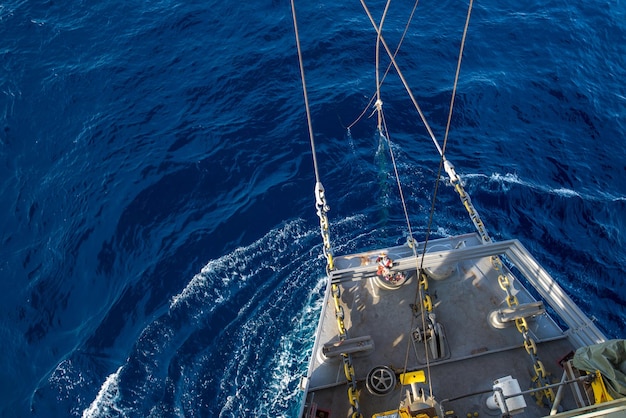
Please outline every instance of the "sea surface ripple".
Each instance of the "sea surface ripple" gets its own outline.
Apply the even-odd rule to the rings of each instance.
[[[281,0],[253,2],[141,1],[62,2],[13,0],[0,3],[0,189],[3,198],[0,204],[0,335],[5,349],[0,361],[0,417],[188,417],[296,416],[300,400],[299,379],[306,369],[324,286],[324,262],[313,198],[314,176],[289,2]],[[523,2],[486,0],[475,4],[465,49],[447,150],[492,236],[498,240],[519,238],[609,338],[623,338],[626,319],[626,141],[626,4],[622,2]],[[390,160],[369,113],[348,130],[374,94],[375,35],[358,2],[296,2],[320,173],[330,204],[331,241],[337,254],[404,242],[407,232]],[[467,4],[422,1],[397,59],[438,140],[443,139]],[[386,121],[416,239],[425,237],[438,161],[436,152],[393,71],[382,88]],[[432,233],[442,236],[472,231],[472,224],[449,186],[440,189]],[[390,46],[399,43],[412,4],[392,4],[382,32]],[[381,18],[384,1],[368,2],[376,20]]]

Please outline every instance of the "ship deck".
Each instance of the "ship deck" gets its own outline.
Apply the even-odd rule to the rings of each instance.
[[[427,395],[432,394],[444,411],[453,411],[455,416],[500,416],[502,412],[487,407],[486,402],[495,380],[510,376],[517,379],[522,391],[532,388],[537,358],[544,365],[550,383],[559,383],[564,372],[558,361],[579,346],[602,341],[603,336],[517,241],[494,244],[483,244],[475,233],[430,242],[422,267],[428,268],[431,274],[427,284],[435,320],[443,329],[441,341],[444,347],[438,359],[414,330],[423,326],[424,314],[418,294],[417,262],[412,249],[406,245],[335,258],[336,268],[330,276],[306,383],[308,390],[307,411],[319,417],[349,417],[350,405],[347,380],[342,355],[328,354],[333,348],[340,351],[353,341],[351,359],[357,384],[359,408],[364,417],[398,408],[410,386],[396,383],[383,394],[373,394],[366,386],[367,375],[376,367],[384,366],[396,376],[404,372],[423,371],[426,381],[416,384]],[[529,337],[537,344],[537,354],[534,359],[524,347],[524,338],[513,321],[506,323],[494,323],[490,318],[508,309],[507,296],[497,278],[502,272],[493,267],[492,256],[502,257],[512,269],[505,268],[512,284],[511,291],[522,306],[530,306],[526,319]],[[378,285],[376,259],[383,252],[394,261],[393,271],[403,271],[409,279],[398,289],[385,289]],[[517,417],[537,417],[549,414],[550,409],[529,395],[524,395],[526,407]],[[333,283],[341,290],[337,300],[343,311],[347,344],[340,343],[335,301],[330,288]],[[533,301],[537,300],[515,276],[524,276],[535,294],[546,300],[549,313],[561,316],[559,325]],[[561,404],[565,409],[576,408],[573,388],[565,387]],[[416,254],[421,255],[423,246],[417,245]],[[322,353],[324,346],[328,355]]]

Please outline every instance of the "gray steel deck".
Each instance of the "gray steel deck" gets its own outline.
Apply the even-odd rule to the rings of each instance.
[[[451,270],[450,278],[428,281],[436,319],[445,329],[447,353],[442,359],[432,360],[423,343],[415,343],[412,332],[422,321],[417,294],[416,261],[408,245],[383,249],[397,263],[393,270],[401,270],[412,276],[401,288],[394,290],[381,289],[375,284],[376,260],[381,250],[335,258],[336,268],[330,279],[341,287],[341,301],[345,314],[344,322],[349,338],[371,336],[375,349],[368,353],[354,353],[352,359],[358,384],[360,409],[365,417],[384,411],[396,409],[409,387],[397,385],[390,394],[383,396],[372,395],[365,386],[366,375],[376,366],[387,366],[397,372],[423,370],[428,382],[420,385],[426,394],[432,393],[445,411],[454,411],[460,418],[477,412],[481,416],[500,416],[500,412],[486,408],[487,393],[447,402],[443,400],[490,389],[494,380],[510,375],[518,380],[522,391],[532,387],[533,362],[523,346],[523,337],[513,324],[500,329],[493,326],[489,319],[492,312],[506,307],[506,294],[498,285],[498,273],[492,266],[491,255],[502,255],[515,265],[515,272],[523,275],[561,318],[567,329],[565,333],[546,313],[527,319],[531,335],[537,343],[538,355],[554,382],[559,382],[563,372],[557,361],[580,346],[603,341],[604,337],[517,241],[494,244],[482,244],[476,233],[429,242],[430,251],[424,259],[424,268]],[[307,380],[308,390],[318,408],[330,412],[330,417],[346,417],[350,407],[343,364],[339,357],[325,358],[321,352],[322,345],[339,340],[333,300],[327,291]],[[549,414],[549,409],[537,405],[533,397],[525,395],[526,409],[519,417],[536,417]],[[519,304],[536,301],[518,280],[513,281]],[[566,388],[562,405],[567,408],[575,407],[570,388]]]

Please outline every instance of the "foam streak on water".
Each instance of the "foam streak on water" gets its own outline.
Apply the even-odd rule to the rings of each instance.
[[[179,413],[186,415],[198,409],[215,415],[217,405],[223,404],[218,413],[227,416],[250,413],[249,388],[258,387],[258,379],[264,380],[268,388],[262,392],[265,405],[262,409],[270,411],[294,404],[289,399],[297,396],[297,372],[304,365],[303,348],[309,345],[309,335],[315,331],[314,320],[316,308],[311,309],[311,296],[319,293],[319,283],[299,280],[315,265],[297,255],[302,246],[290,241],[295,238],[302,242],[310,242],[312,233],[301,230],[301,222],[293,222],[275,230],[250,246],[236,249],[233,253],[208,263],[172,301],[167,312],[145,327],[127,361],[105,380],[94,401],[83,412],[83,416],[159,416],[163,413]],[[276,264],[278,255],[286,252],[295,257],[294,263],[283,265]],[[260,354],[255,348],[261,340],[274,348]],[[212,391],[210,381],[219,382],[220,392]],[[308,298],[292,300],[293,296],[308,294]],[[275,294],[275,286],[283,288],[282,294]],[[195,344],[197,339],[203,340],[204,344]],[[272,371],[271,375],[265,375],[264,370]],[[184,355],[179,354],[182,348],[186,349]]]

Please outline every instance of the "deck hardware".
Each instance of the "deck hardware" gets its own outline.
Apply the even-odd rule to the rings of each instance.
[[[357,337],[324,344],[322,351],[325,357],[329,358],[347,354],[353,354],[361,352],[366,352],[374,350],[374,342],[369,334],[368,336]]]
[[[527,326],[527,319],[542,315],[546,312],[543,302],[539,302],[541,301],[515,305],[505,308],[503,308],[492,311],[489,316],[490,322],[493,327],[501,329],[506,327],[512,323],[514,323],[521,334]],[[534,345],[534,342],[528,341],[528,343],[525,339],[524,346],[528,349]]]
[[[487,407],[493,410],[500,409],[503,415],[507,416],[522,413],[526,405],[523,395],[520,395],[521,390],[518,381],[510,376],[506,376],[494,381],[493,390],[494,390],[493,395],[487,399]]]
[[[388,366],[376,366],[367,374],[366,385],[368,391],[374,395],[381,396],[387,395],[393,391],[397,382],[396,374]]]
[[[426,319],[426,328],[417,327],[413,332],[413,338],[415,342],[421,342],[425,341],[427,342],[431,352],[433,360],[441,359],[446,356],[446,349],[445,334],[443,326],[436,321],[436,315],[432,313],[429,313]]]
[[[553,403],[555,398],[555,394],[553,390],[548,387],[550,383],[544,366],[537,355],[536,344],[529,331],[525,315],[515,315],[516,310],[520,309],[524,312],[527,308],[520,304],[514,292],[515,290],[512,281],[508,276],[506,267],[498,256],[492,256],[491,260],[493,268],[500,273],[498,277],[498,282],[500,286],[506,293],[505,301],[513,313],[511,317],[524,340],[523,345],[530,357],[535,374],[532,380],[538,389],[544,386],[544,390],[535,394],[538,403],[542,402],[544,397],[549,403]],[[527,309],[532,312],[533,307],[532,305]],[[536,309],[535,312],[540,312]]]

